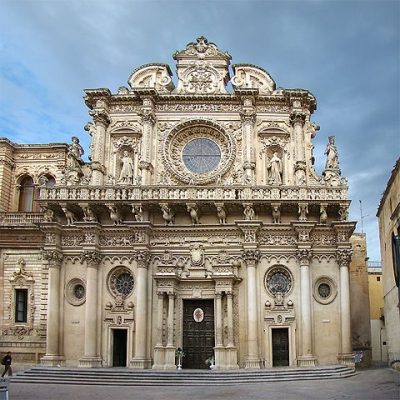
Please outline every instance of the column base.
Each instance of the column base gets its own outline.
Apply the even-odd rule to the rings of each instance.
[[[312,367],[317,365],[317,358],[312,355],[307,355],[305,356],[299,356],[297,360],[298,366],[303,367]]]
[[[85,356],[78,360],[78,367],[81,368],[101,368],[103,365],[102,358],[97,356],[92,357],[88,356]]]
[[[136,369],[150,369],[152,364],[152,360],[151,359],[143,358],[134,358],[130,360],[130,363],[129,368]]]
[[[158,370],[162,370],[164,369],[165,359],[165,350],[163,346],[156,346],[154,350],[154,364],[152,365],[152,369]]]
[[[177,368],[177,367],[175,364],[175,354],[176,350],[175,346],[167,345],[166,349],[165,350],[165,361],[164,370],[173,370]]]
[[[245,369],[261,369],[261,362],[260,358],[248,357],[245,360]]]
[[[46,367],[55,367],[64,366],[66,365],[65,356],[59,355],[44,355],[40,360],[40,365]]]
[[[340,364],[345,365],[349,367],[350,368],[355,369],[355,357],[353,353],[339,353],[337,357],[339,365]]]

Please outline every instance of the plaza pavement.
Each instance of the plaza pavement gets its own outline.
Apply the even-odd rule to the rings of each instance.
[[[214,385],[194,386],[155,386],[151,387],[135,386],[126,387],[105,385],[104,386],[40,384],[27,384],[10,381],[9,386],[9,400],[147,400],[202,400],[206,399],[253,400],[339,400],[347,399],[356,400],[400,400],[400,373],[386,367],[375,368],[357,370],[355,375],[348,378],[258,383],[238,384],[219,386]]]

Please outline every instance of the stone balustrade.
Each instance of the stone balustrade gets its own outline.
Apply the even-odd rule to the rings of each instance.
[[[57,186],[49,188],[44,187],[40,189],[40,200],[49,202],[66,201],[137,201],[158,200],[162,201],[181,200],[202,200],[225,201],[233,200],[240,201],[270,200],[275,201],[295,200],[344,201],[348,200],[347,193],[347,186],[333,187],[300,187],[283,186],[279,187],[263,186],[248,187],[240,186],[209,186],[205,187],[189,186],[174,187],[156,185],[158,186],[107,186],[103,187],[91,186]]]
[[[0,225],[23,226],[27,226],[34,225],[38,223],[43,222],[43,218],[44,214],[42,213],[28,212],[14,212],[16,213],[8,212],[0,212]]]

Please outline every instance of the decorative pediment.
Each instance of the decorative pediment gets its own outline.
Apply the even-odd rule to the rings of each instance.
[[[229,72],[228,68],[230,63],[231,57],[228,53],[221,52],[214,43],[209,43],[206,38],[201,37],[197,39],[197,43],[189,43],[184,51],[176,52],[173,57],[177,62],[177,67],[178,85],[174,92],[180,94],[204,95],[213,94],[227,94],[226,86],[229,80]]]
[[[258,89],[260,95],[269,95],[275,90],[276,86],[275,82],[269,74],[268,72],[261,68],[250,64],[237,64],[232,66],[234,73],[234,75],[231,81],[234,89]]]
[[[171,79],[172,73],[169,66],[166,64],[146,64],[134,70],[128,80],[129,85],[133,90],[137,89],[150,88],[156,89],[160,93],[169,93],[174,89],[174,85]]]

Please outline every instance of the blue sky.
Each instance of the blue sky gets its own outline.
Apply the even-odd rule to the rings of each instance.
[[[380,261],[378,230],[376,211],[392,169],[400,153],[399,95],[400,91],[400,7],[398,1],[378,0],[343,1],[315,0],[311,1],[193,0],[148,0],[144,1],[130,0],[0,0],[0,136],[20,144],[27,143],[70,142],[73,135],[79,137],[88,155],[89,136],[83,128],[90,118],[82,97],[86,88],[108,88],[115,94],[120,86],[126,86],[131,72],[141,65],[153,62],[168,63],[175,75],[175,62],[171,55],[202,35],[232,56],[232,63],[250,63],[266,69],[279,87],[307,89],[317,97],[318,107],[311,119],[322,127],[314,140],[317,173],[321,174],[325,163],[324,150],[330,135],[335,135],[342,175],[349,179],[350,219],[358,221],[357,232],[367,233],[368,255],[372,261]],[[364,218],[361,224],[360,199]]]

